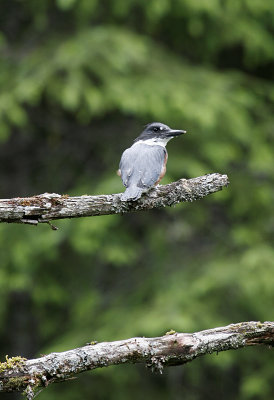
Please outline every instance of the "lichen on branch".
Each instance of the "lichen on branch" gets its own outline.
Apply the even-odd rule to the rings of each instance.
[[[152,338],[138,337],[119,341],[98,343],[94,341],[83,347],[63,352],[50,354],[36,359],[26,360],[19,357],[14,357],[1,364],[6,366],[0,370],[0,392],[11,391],[25,391],[28,399],[32,399],[36,389],[45,387],[54,382],[61,382],[85,371],[119,364],[132,363],[143,363],[154,371],[163,373],[164,367],[168,366],[184,364],[206,354],[216,353],[227,350],[243,348],[248,346],[261,345],[274,346],[274,322],[252,322],[240,323],[193,333],[178,333],[173,330],[167,332],[164,336]]]
[[[120,198],[121,194],[91,196],[87,195],[72,197],[68,195],[62,195],[54,193],[46,193],[26,198],[0,199],[0,222],[15,223],[25,223],[35,225],[39,223],[50,223],[50,221],[60,219],[103,215],[114,214],[123,214],[138,211],[171,206],[181,202],[190,202],[194,201],[221,190],[229,184],[227,175],[223,175],[216,173],[190,179],[181,179],[166,185],[159,185],[155,187],[136,201],[122,202]],[[55,229],[53,225],[50,226]]]

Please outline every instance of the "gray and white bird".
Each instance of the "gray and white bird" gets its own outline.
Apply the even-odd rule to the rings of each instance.
[[[158,122],[154,122],[147,125],[143,131],[135,140],[132,146],[124,151],[122,155],[119,167],[118,174],[122,179],[123,183],[126,188],[125,192],[121,195],[121,201],[134,201],[139,199],[143,193],[147,192],[150,188],[159,183],[166,173],[166,166],[168,155],[166,148],[167,142],[176,136],[178,136],[187,132],[183,130],[174,130],[164,124]]]

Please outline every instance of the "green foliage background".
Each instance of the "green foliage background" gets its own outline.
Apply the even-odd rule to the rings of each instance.
[[[246,320],[274,320],[274,252],[273,245],[274,223],[273,205],[274,195],[273,141],[274,135],[274,4],[272,0],[112,0],[13,0],[0,3],[0,183],[0,197],[5,198],[48,192],[75,194],[113,193],[124,190],[115,172],[122,152],[140,132],[144,124],[156,120],[187,130],[188,134],[169,143],[168,171],[164,183],[183,177],[192,177],[213,172],[228,173],[231,183],[224,191],[192,204],[122,216],[108,216],[58,222],[59,231],[51,231],[48,226],[0,225],[0,351],[3,358],[6,354],[30,357],[80,346],[91,340],[104,341],[139,336],[158,336],[170,329],[189,332]],[[208,356],[181,367],[167,368],[161,376],[153,375],[142,366],[118,366],[81,375],[78,380],[51,386],[40,395],[41,400],[94,398],[119,400],[134,399],[274,399],[273,354],[269,349],[254,348]]]

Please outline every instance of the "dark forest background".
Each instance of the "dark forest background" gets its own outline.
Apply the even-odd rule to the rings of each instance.
[[[50,192],[73,195],[122,192],[123,187],[116,173],[121,155],[148,122],[160,121],[189,133],[168,144],[169,158],[167,174],[163,183],[213,172],[227,173],[231,182],[228,188],[201,201],[165,209],[120,216],[106,216],[56,222],[59,231],[52,231],[48,226],[0,225],[0,357],[19,355],[27,357],[78,347],[92,340],[105,341],[140,336],[159,336],[171,329],[188,332],[249,320],[274,320],[274,215],[273,211],[274,189],[273,147],[274,129],[274,2],[270,0],[55,0],[1,0],[0,7],[0,197],[7,198]],[[263,348],[250,348],[204,357],[184,366],[165,369],[163,375],[154,375],[143,366],[133,365],[117,366],[83,374],[78,379],[49,387],[38,398],[42,400],[63,399],[162,400],[255,399],[272,400],[274,395],[273,351]],[[1,395],[11,400],[15,395]]]

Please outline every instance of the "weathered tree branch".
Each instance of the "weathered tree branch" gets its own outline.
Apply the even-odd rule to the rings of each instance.
[[[170,206],[180,202],[191,202],[202,198],[212,193],[219,191],[225,186],[229,185],[228,176],[215,173],[187,180],[183,179],[166,185],[158,185],[136,202],[121,202],[120,198],[121,194],[90,196],[87,195],[75,197],[70,197],[67,195],[52,194],[46,193],[30,197],[22,198],[4,199],[0,200],[0,222],[6,222],[27,223],[35,225],[39,223],[49,223],[49,221],[57,219],[81,217],[114,214],[122,214],[130,212]]]
[[[117,364],[130,363],[144,363],[153,370],[162,373],[164,366],[180,365],[189,362],[202,355],[254,345],[263,345],[274,346],[274,322],[244,322],[190,334],[191,333],[177,333],[173,331],[167,332],[165,336],[153,338],[138,337],[120,341],[99,343],[93,342],[83,347],[59,353],[53,353],[36,359],[26,360],[19,357],[7,358],[6,362],[0,364],[0,391],[24,391],[31,400],[36,389],[47,386],[51,383],[66,380],[79,373],[85,371]]]

